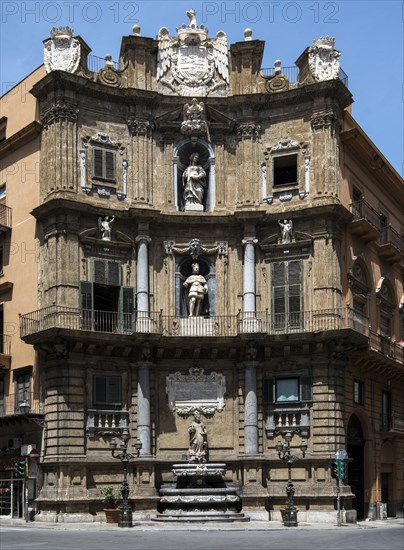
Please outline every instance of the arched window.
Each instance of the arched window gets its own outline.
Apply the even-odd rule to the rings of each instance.
[[[189,316],[187,293],[184,287],[184,283],[188,277],[192,274],[192,263],[199,263],[199,273],[206,279],[208,287],[208,291],[203,300],[201,308],[200,315],[204,317],[209,317],[216,314],[216,278],[214,266],[206,257],[200,257],[196,260],[193,259],[189,256],[180,261],[176,267],[176,316]]]
[[[199,139],[196,143],[192,143],[190,139],[184,139],[175,147],[173,160],[174,166],[174,187],[175,203],[178,210],[183,211],[208,212],[214,210],[215,202],[215,167],[214,152],[211,146],[203,140]]]

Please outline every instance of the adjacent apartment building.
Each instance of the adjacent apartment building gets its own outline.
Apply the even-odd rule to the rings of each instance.
[[[333,38],[319,38],[298,57],[295,68],[261,68],[264,43],[246,30],[242,41],[229,45],[224,31],[211,38],[190,9],[189,20],[173,33],[162,27],[155,39],[141,36],[139,27],[122,39],[119,63],[90,56],[90,47],[68,27],[53,28],[44,48],[44,63],[1,99],[0,272],[1,342],[0,373],[0,515],[23,516],[24,487],[28,489],[31,514],[39,521],[103,520],[101,488],[105,485],[121,486],[122,464],[111,456],[110,441],[129,429],[131,450],[137,438],[143,442],[139,458],[129,464],[130,501],[138,518],[153,517],[161,507],[161,486],[173,480],[172,466],[188,460],[189,428],[194,413],[201,413],[207,432],[210,462],[226,464],[226,480],[236,486],[243,512],[254,519],[278,519],[286,498],[287,469],[274,446],[290,432],[292,449],[300,456],[292,471],[299,520],[335,521],[336,485],[329,468],[337,449],[346,449],[350,460],[341,491],[344,519],[401,515],[404,502],[404,348],[404,181],[353,118],[351,111],[352,98]],[[30,453],[28,480],[16,477],[14,464]],[[303,438],[308,443],[304,459],[297,450]]]

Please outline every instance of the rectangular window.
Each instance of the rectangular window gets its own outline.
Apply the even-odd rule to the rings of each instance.
[[[26,372],[16,376],[16,382],[15,408],[16,412],[20,412],[19,405],[23,402],[31,403],[30,386],[30,372]]]
[[[299,382],[298,378],[289,378],[287,379],[277,379],[275,385],[275,397],[277,402],[282,402],[299,401]]]
[[[99,148],[93,148],[93,178],[106,181],[112,183],[116,183],[116,152],[107,149]]]
[[[94,407],[120,409],[122,406],[122,390],[121,377],[114,375],[94,375],[93,380],[93,403]]]
[[[364,403],[364,384],[362,381],[354,380],[354,403],[356,404],[363,405]]]
[[[273,157],[273,185],[274,187],[286,185],[292,185],[297,184],[298,180],[297,174],[298,154],[292,154],[290,155],[284,155],[276,157]]]
[[[7,191],[6,187],[6,183],[0,185],[0,200],[5,199],[6,197]]]
[[[0,246],[0,276],[3,276],[4,274],[3,269],[4,265],[3,252],[3,246]]]
[[[380,329],[381,335],[390,338],[391,336],[391,318],[384,315],[380,315]]]
[[[391,393],[387,391],[382,391],[382,431],[389,431],[391,426]]]
[[[312,377],[308,375],[303,375],[299,377],[279,378],[267,378],[263,380],[263,398],[264,404],[295,402],[312,402]]]
[[[284,330],[287,328],[300,327],[302,320],[302,303],[303,299],[302,292],[302,264],[301,260],[294,260],[296,261],[278,262],[272,264],[272,320],[274,328],[280,330]]]
[[[5,386],[4,381],[4,377],[2,376],[0,376],[0,417],[4,415],[4,388]]]

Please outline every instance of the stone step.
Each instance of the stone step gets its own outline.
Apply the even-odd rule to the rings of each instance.
[[[150,519],[154,521],[165,522],[175,522],[182,523],[193,522],[191,523],[200,522],[221,522],[228,523],[237,521],[240,522],[249,522],[250,518],[241,513],[226,513],[208,512],[204,513],[190,512],[185,513],[181,512],[176,513],[170,512],[164,512],[166,513],[158,514]]]

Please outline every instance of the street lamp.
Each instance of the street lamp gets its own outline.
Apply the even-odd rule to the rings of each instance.
[[[139,457],[140,451],[142,447],[142,443],[138,438],[135,444],[136,454],[129,453],[127,450],[130,437],[128,429],[124,428],[122,432],[122,440],[120,444],[121,452],[115,454],[117,446],[117,442],[115,438],[112,438],[110,442],[110,446],[112,453],[112,457],[121,460],[123,468],[123,479],[121,487],[122,503],[120,507],[120,515],[118,525],[120,527],[132,527],[132,509],[128,502],[129,490],[129,486],[127,478],[127,469],[129,461]]]
[[[290,527],[294,527],[298,525],[297,518],[297,511],[293,499],[295,491],[294,486],[292,481],[291,470],[293,463],[301,458],[291,453],[290,443],[292,439],[292,432],[289,431],[284,434],[285,443],[278,439],[275,448],[278,453],[279,458],[287,464],[288,470],[288,480],[286,490],[288,500],[285,512],[284,521],[284,525]],[[300,449],[302,453],[302,458],[304,458],[307,447],[306,441],[302,438],[300,445]]]

